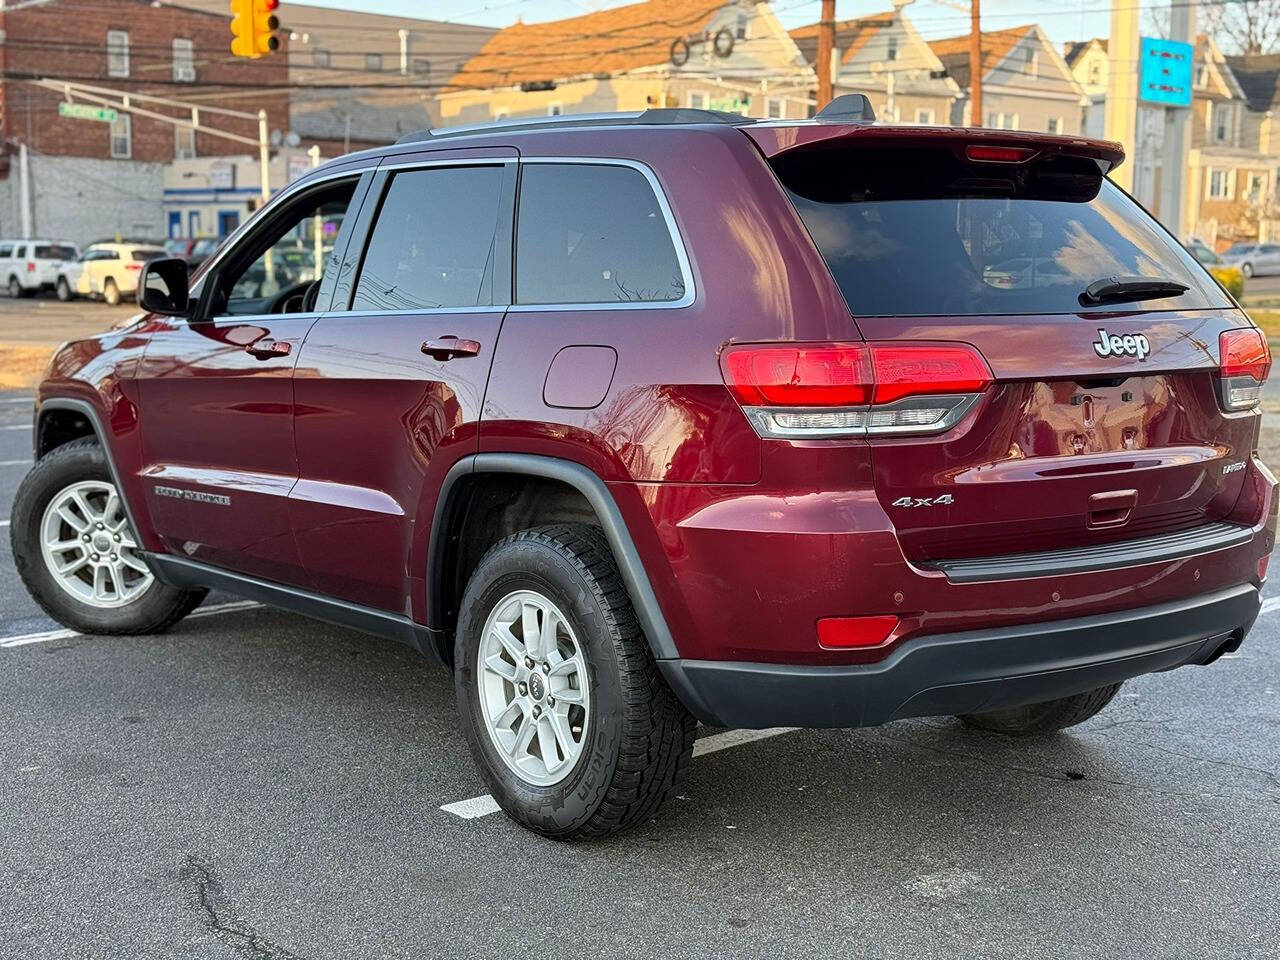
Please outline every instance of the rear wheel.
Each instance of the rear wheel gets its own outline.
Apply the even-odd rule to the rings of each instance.
[[[93,437],[62,445],[41,459],[24,478],[15,498],[11,518],[11,544],[17,570],[32,597],[50,617],[75,630],[92,634],[140,634],[162,632],[190,612],[205,596],[204,590],[182,590],[159,583],[138,554],[138,544],[101,448]]]
[[[1052,733],[1081,723],[1097,714],[1114,698],[1122,684],[1117,683],[1076,695],[1024,706],[961,716],[960,720],[971,727],[1013,736],[1030,736]]]
[[[455,647],[455,687],[464,733],[493,797],[514,820],[539,833],[564,839],[601,836],[648,819],[672,790],[692,754],[696,724],[659,675],[604,536],[592,526],[558,525],[517,533],[492,547],[473,572],[462,602]]]
[[[56,294],[59,301],[68,302],[73,299],[73,293],[66,277],[60,275],[56,284]]]
[[[1254,271],[1251,263],[1245,262],[1241,267],[1241,272],[1245,278],[1249,278],[1253,276]]]
[[[108,305],[115,306],[121,302],[121,296],[118,287],[113,279],[109,278],[105,280],[103,287],[103,298]]]

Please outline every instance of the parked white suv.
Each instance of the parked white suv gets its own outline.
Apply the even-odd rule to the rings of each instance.
[[[16,298],[46,290],[53,290],[62,264],[77,257],[78,251],[75,244],[65,241],[34,239],[0,240],[0,280],[10,297]]]
[[[164,249],[159,246],[130,243],[96,243],[88,247],[76,260],[63,263],[56,281],[56,288],[59,299],[68,301],[74,297],[100,298],[112,305],[119,304],[123,299],[135,297],[141,268],[147,261],[166,256]]]

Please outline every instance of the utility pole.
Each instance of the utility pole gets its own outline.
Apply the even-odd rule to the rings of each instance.
[[[982,44],[980,20],[980,0],[971,0],[970,7],[971,30],[969,47],[970,67],[970,126],[979,127],[983,125],[982,80]]]
[[[835,0],[822,0],[821,18],[819,23],[817,61],[818,87],[816,107],[819,111],[833,99],[833,71],[832,58],[835,36]]]
[[[265,109],[259,109],[258,114],[260,165],[260,177],[261,181],[260,192],[262,204],[264,207],[271,198],[269,156],[268,125],[268,116]],[[270,247],[264,253],[265,282],[269,285],[274,278],[272,251]]]

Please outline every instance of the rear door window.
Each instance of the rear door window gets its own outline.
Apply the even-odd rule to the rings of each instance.
[[[1061,158],[1017,171],[961,162],[947,150],[882,148],[874,150],[831,150],[781,158],[774,166],[853,312],[863,316],[1008,315],[1097,311],[1226,308],[1232,305],[1195,259],[1119,189],[1073,158]],[[1189,287],[1178,297],[1084,306],[1080,295],[1095,281],[1118,276],[1168,279]]]
[[[647,177],[635,168],[617,165],[528,163],[522,166],[517,224],[515,301],[520,304],[607,304],[680,301],[686,294],[686,283],[665,213]]]
[[[386,191],[368,243],[351,307],[352,311],[395,311],[473,307],[492,304],[496,235],[501,205],[504,168],[499,165],[408,170],[395,174]]]

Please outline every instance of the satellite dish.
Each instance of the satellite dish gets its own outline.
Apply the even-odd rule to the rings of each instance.
[[[285,136],[284,141],[285,145],[292,148],[300,145],[301,139],[299,135],[294,131],[291,131]]]

